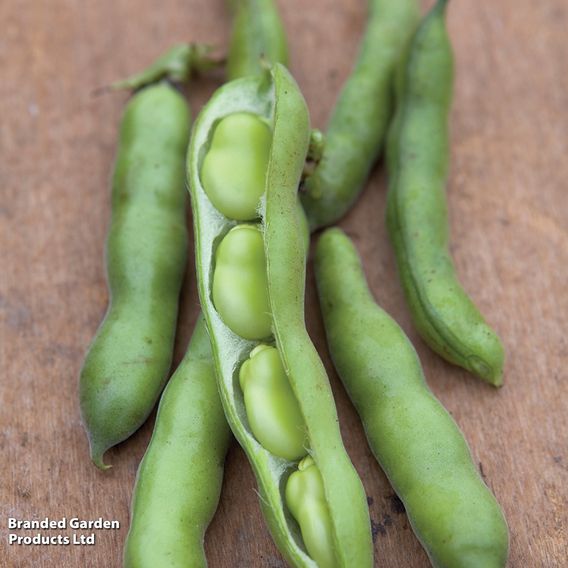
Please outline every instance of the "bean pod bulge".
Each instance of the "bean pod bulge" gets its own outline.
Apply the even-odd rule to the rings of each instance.
[[[188,158],[188,173],[194,220],[197,267],[200,299],[210,335],[222,402],[229,424],[247,454],[258,481],[263,512],[278,547],[289,563],[295,566],[372,566],[372,546],[366,500],[362,485],[342,445],[334,402],[325,371],[305,328],[303,313],[306,252],[306,224],[298,202],[297,190],[309,144],[309,119],[304,99],[289,72],[278,63],[261,74],[233,81],[220,88],[203,110],[194,127]],[[300,500],[313,505],[300,506]]]

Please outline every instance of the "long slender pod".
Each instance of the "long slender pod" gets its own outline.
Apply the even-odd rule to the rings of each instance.
[[[387,158],[389,173],[389,188],[387,210],[387,224],[394,247],[401,280],[415,326],[425,341],[445,359],[470,371],[494,386],[501,386],[504,354],[500,339],[487,324],[457,279],[455,268],[448,249],[448,225],[445,189],[449,161],[448,120],[451,103],[453,69],[452,52],[445,24],[446,0],[439,0],[417,31],[401,68],[399,77],[397,111],[389,135]]]
[[[218,90],[203,110],[194,126],[188,157],[188,176],[193,208],[199,293],[212,344],[221,398],[228,422],[250,461],[257,478],[263,511],[273,536],[284,557],[294,566],[371,566],[372,554],[368,513],[363,487],[342,445],[334,402],[325,370],[306,331],[303,311],[305,278],[306,240],[298,209],[297,190],[308,147],[309,121],[305,103],[294,80],[282,65],[277,64],[263,73],[230,82]]]
[[[393,82],[396,64],[418,23],[420,14],[417,0],[368,0],[369,11],[368,22],[355,66],[343,88],[333,111],[327,130],[321,159],[312,174],[307,177],[301,198],[312,230],[334,223],[342,217],[353,204],[362,190],[367,177],[382,148],[394,105],[393,94]]]
[[[321,236],[316,249],[315,264],[317,284],[328,344],[333,363],[363,423],[370,447],[404,505],[414,531],[426,550],[434,566],[441,568],[496,568],[505,566],[508,552],[508,529],[499,505],[479,475],[462,434],[451,417],[427,387],[418,357],[410,342],[396,322],[376,304],[367,285],[357,253],[349,238],[340,229],[329,229]]]
[[[227,64],[227,76],[230,80],[260,73],[262,60],[272,63],[281,63],[287,66],[288,58],[288,49],[284,29],[277,10],[273,0],[228,0],[234,11],[234,20]]]
[[[178,309],[178,299],[184,273],[187,248],[187,231],[185,217],[184,158],[189,136],[189,112],[183,97],[166,82],[144,88],[134,95],[127,105],[122,122],[112,190],[112,219],[106,247],[106,260],[110,302],[106,315],[89,349],[80,375],[80,400],[83,422],[88,434],[93,462],[104,469],[103,455],[106,450],[127,438],[142,425],[153,408],[164,385],[171,363]]]
[[[184,357],[169,382],[161,398],[152,438],[138,470],[131,512],[132,520],[124,551],[124,568],[187,567],[203,567],[207,565],[203,548],[204,534],[217,508],[223,476],[223,465],[230,438],[230,431],[224,415],[215,380],[215,372],[209,340],[203,319],[200,317]]]
[[[209,47],[195,44],[174,46],[142,72],[112,85],[115,89],[138,89],[128,103],[121,123],[118,152],[112,185],[111,222],[106,244],[106,267],[110,301],[106,314],[88,350],[80,375],[80,404],[83,423],[88,434],[92,461],[105,470],[103,456],[106,450],[127,438],[142,425],[155,405],[169,373],[173,349],[180,290],[185,270],[187,248],[186,203],[184,164],[189,136],[190,113],[184,98],[170,81],[188,81],[193,70],[205,70],[219,64],[209,55]]]

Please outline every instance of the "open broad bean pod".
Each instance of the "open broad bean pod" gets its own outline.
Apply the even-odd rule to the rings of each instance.
[[[188,154],[188,175],[193,211],[199,296],[209,332],[222,402],[229,424],[248,457],[257,478],[263,512],[278,548],[291,565],[306,567],[363,567],[372,565],[372,547],[367,504],[363,487],[343,446],[333,397],[324,367],[306,331],[304,320],[304,298],[307,227],[298,199],[297,190],[308,149],[310,130],[307,106],[295,82],[284,66],[277,64],[260,74],[233,81],[220,88],[202,111],[195,124]]]

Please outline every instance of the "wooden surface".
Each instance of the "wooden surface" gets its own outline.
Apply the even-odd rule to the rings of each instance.
[[[104,474],[90,464],[78,410],[77,379],[83,356],[107,305],[102,248],[109,219],[109,178],[113,164],[118,124],[126,95],[91,96],[93,89],[141,68],[174,42],[200,39],[226,46],[230,22],[223,0],[104,0],[85,2],[19,0],[0,3],[0,118],[0,252],[1,384],[0,565],[10,567],[119,567],[134,475],[150,435],[153,417],[133,438],[106,456],[115,468]],[[377,300],[407,331],[420,354],[429,383],[462,428],[487,481],[505,510],[511,530],[511,568],[567,566],[568,425],[566,399],[568,284],[568,47],[568,6],[565,1],[502,0],[450,3],[449,25],[456,52],[457,71],[452,126],[452,171],[449,189],[452,247],[461,281],[507,345],[505,387],[497,392],[435,356],[412,331],[384,226],[385,175],[379,164],[360,202],[342,224],[356,242]],[[279,4],[291,42],[291,68],[308,100],[314,125],[324,127],[337,92],[350,69],[365,20],[364,0],[281,0]],[[329,370],[347,448],[366,486],[374,530],[376,566],[420,567],[429,565],[385,478],[367,448],[360,423],[329,363],[311,273],[307,297],[308,326]],[[254,479],[242,451],[234,444],[228,456],[221,505],[206,539],[210,567],[284,566],[259,512]],[[96,546],[6,546],[6,518],[39,519],[46,517],[114,518],[122,523],[119,531],[98,531]],[[175,361],[179,362],[198,310],[193,268],[189,269],[184,290]],[[196,111],[219,82],[210,80],[195,85],[189,97]]]

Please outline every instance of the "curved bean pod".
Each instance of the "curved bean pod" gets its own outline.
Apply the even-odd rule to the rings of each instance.
[[[218,394],[210,345],[204,322],[200,317],[188,347],[186,354],[170,380],[162,396],[151,441],[138,470],[132,505],[131,524],[124,550],[124,568],[187,567],[203,567],[207,565],[203,548],[204,534],[217,508],[223,476],[223,464],[231,435]]]
[[[104,469],[103,455],[106,450],[127,438],[142,425],[153,408],[164,385],[171,363],[178,307],[178,299],[184,273],[187,249],[187,233],[185,215],[184,158],[189,136],[189,111],[183,98],[170,84],[163,83],[140,90],[129,102],[123,117],[112,191],[112,219],[106,247],[106,257],[110,304],[105,317],[88,351],[80,376],[80,403],[83,422],[88,433],[93,463]]]
[[[273,0],[229,0],[234,12],[234,21],[227,65],[228,80],[232,80],[256,74],[262,71],[262,58],[271,63],[281,63],[287,66],[288,58],[288,51],[284,28]]]
[[[415,326],[428,345],[448,361],[463,367],[494,386],[501,386],[504,354],[500,339],[487,324],[459,282],[448,249],[448,226],[445,190],[449,159],[448,136],[448,119],[451,101],[453,68],[451,47],[445,26],[446,0],[440,0],[422,23],[414,38],[400,74],[397,111],[389,136],[387,158],[390,179],[387,208],[387,221],[389,233],[394,246],[400,276]]]
[[[343,88],[333,111],[326,134],[322,158],[312,174],[307,177],[301,198],[312,230],[334,223],[348,211],[362,190],[366,179],[381,150],[393,109],[393,82],[396,63],[415,29],[419,19],[419,8],[417,0],[370,0],[368,22],[355,67]]]
[[[210,334],[223,407],[232,430],[249,458],[258,482],[263,512],[276,543],[284,556],[293,566],[314,567],[315,563],[302,546],[299,532],[286,510],[283,493],[286,475],[295,464],[272,453],[257,440],[248,424],[242,392],[238,380],[239,368],[258,344],[236,334],[224,323],[216,309],[211,292],[215,269],[215,252],[223,238],[235,223],[214,207],[203,184],[202,167],[214,130],[225,117],[239,113],[252,113],[269,125],[272,135],[264,193],[259,202],[259,227],[263,234],[274,342],[303,419],[310,453],[322,477],[323,490],[330,515],[334,558],[339,566],[363,567],[372,565],[372,549],[366,498],[360,481],[344,449],[338,426],[334,401],[324,367],[306,331],[304,321],[305,241],[301,217],[298,213],[297,190],[308,146],[309,120],[305,103],[293,79],[283,66],[277,64],[264,74],[234,81],[219,89],[202,111],[194,126],[188,157],[188,176],[193,209],[199,291],[201,304]]]
[[[353,245],[340,229],[330,229],[323,234],[317,245],[315,263],[317,285],[330,354],[340,377],[362,420],[370,447],[404,505],[414,531],[426,550],[433,565],[440,568],[495,568],[505,566],[508,552],[508,529],[499,505],[479,475],[462,434],[451,417],[427,387],[416,351],[400,327],[375,302],[367,285],[358,256]]]

